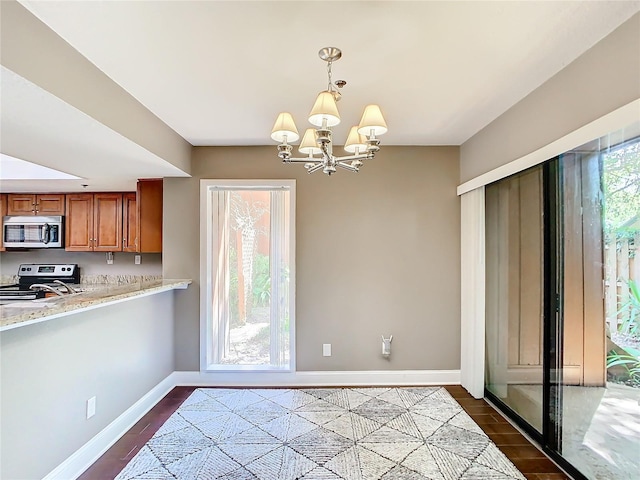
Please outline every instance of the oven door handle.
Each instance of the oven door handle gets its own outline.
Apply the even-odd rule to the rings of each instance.
[[[45,223],[42,227],[41,236],[41,242],[47,245],[50,241],[50,232],[51,228],[49,224]]]

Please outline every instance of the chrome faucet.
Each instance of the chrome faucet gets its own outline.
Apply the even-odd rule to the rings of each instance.
[[[70,294],[74,293],[78,293],[77,290],[76,290],[66,283],[60,280],[56,279],[57,280],[53,280],[53,283],[56,283],[61,285],[66,288],[68,293]]]
[[[62,293],[50,286],[45,284],[33,284],[28,288],[31,290],[35,290],[40,289],[55,293],[56,295],[60,296],[64,296],[64,294]]]

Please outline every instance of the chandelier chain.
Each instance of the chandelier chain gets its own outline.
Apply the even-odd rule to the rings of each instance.
[[[327,67],[328,77],[328,85],[327,90],[331,92],[333,90],[332,85],[332,61],[330,60],[326,63],[328,63]]]

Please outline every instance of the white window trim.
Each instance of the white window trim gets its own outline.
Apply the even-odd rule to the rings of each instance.
[[[259,179],[245,180],[203,179],[200,182],[200,371],[222,373],[237,374],[263,372],[276,373],[288,373],[295,372],[296,365],[295,340],[295,303],[296,294],[295,260],[296,190],[296,180],[287,179],[257,180]],[[289,270],[289,315],[290,341],[289,345],[290,369],[260,366],[243,366],[230,368],[226,366],[213,365],[209,362],[212,330],[212,325],[209,320],[212,316],[213,254],[212,244],[213,240],[212,232],[213,228],[212,221],[214,213],[212,207],[212,193],[221,188],[228,189],[272,189],[287,188],[290,193],[290,209],[289,242],[292,261]]]
[[[484,398],[485,358],[485,187],[480,187],[476,189],[461,195],[461,346],[461,385],[475,398]]]

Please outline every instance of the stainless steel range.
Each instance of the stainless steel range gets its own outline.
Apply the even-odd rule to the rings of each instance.
[[[61,291],[68,293],[73,293],[73,288],[70,284],[80,284],[80,267],[76,264],[20,264],[18,271],[18,284],[0,286],[0,301],[3,303],[13,300],[31,300],[46,297],[48,292],[56,295],[62,295]]]

